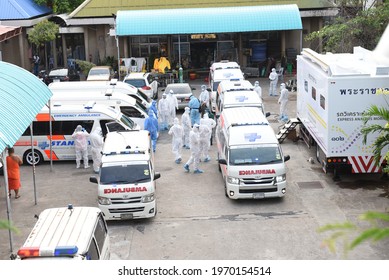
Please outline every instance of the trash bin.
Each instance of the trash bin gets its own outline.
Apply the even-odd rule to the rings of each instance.
[[[289,75],[292,74],[292,67],[293,67],[292,63],[287,63],[287,72]]]

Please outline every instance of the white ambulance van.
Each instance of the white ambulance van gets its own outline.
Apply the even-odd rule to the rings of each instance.
[[[64,91],[69,92],[69,90],[73,90],[77,92],[81,92],[98,91],[104,95],[107,91],[113,93],[118,93],[118,92],[126,94],[134,98],[141,104],[142,104],[148,108],[151,105],[150,100],[146,95],[133,86],[124,82],[118,81],[115,78],[110,81],[72,81],[64,83],[52,83],[48,86],[50,90],[55,91]]]
[[[23,156],[23,161],[31,165],[33,165],[33,159],[36,165],[44,161],[49,161],[51,156],[53,161],[64,160],[75,160],[74,140],[72,135],[77,125],[81,125],[90,134],[95,128],[100,127],[104,136],[110,131],[135,130],[141,129],[136,123],[116,109],[107,106],[95,104],[95,101],[84,105],[52,105],[51,114],[47,106],[43,107],[32,122],[32,139],[31,136],[31,126],[27,128],[23,134],[15,144],[14,147],[16,153]],[[50,137],[50,122],[52,129],[51,139]],[[51,140],[51,152],[50,149],[50,138]],[[33,144],[33,150],[31,143],[31,138]]]
[[[230,81],[237,81],[244,80],[244,76],[242,72],[238,63],[237,62],[223,61],[213,63],[210,68],[209,77],[209,85],[211,93],[210,101],[211,103],[211,110],[215,113],[216,107],[217,90],[220,82],[225,80]]]
[[[281,147],[272,128],[260,109],[255,107],[225,108],[218,119],[218,123],[216,129],[216,140],[218,151],[219,170],[221,171],[225,184],[225,188],[226,196],[232,199],[259,199],[273,197],[283,197],[286,192],[286,170],[285,161],[290,160],[289,156],[283,156]]]
[[[35,225],[24,244],[17,252],[16,259],[21,260],[110,260],[110,244],[107,226],[100,209],[93,207],[74,207],[70,205],[67,207],[45,209],[40,215]]]
[[[138,102],[134,98],[123,93],[117,92],[111,92],[111,90],[107,90],[105,94],[101,94],[100,92],[96,91],[82,91],[72,90],[66,91],[62,90],[58,91],[56,90],[52,90],[53,94],[50,101],[54,104],[80,104],[84,105],[93,100],[96,104],[100,104],[112,107],[120,111],[127,116],[137,124],[142,130],[144,127],[144,122],[148,115],[145,107]]]
[[[160,177],[160,173],[155,172],[154,157],[151,147],[151,139],[148,131],[141,130],[139,131],[121,131],[108,133],[106,137],[103,149],[102,164],[100,170],[100,177],[99,182],[95,176],[90,177],[90,182],[98,184],[98,206],[101,209],[106,220],[121,220],[145,218],[150,218],[156,216],[156,185],[155,181]]]

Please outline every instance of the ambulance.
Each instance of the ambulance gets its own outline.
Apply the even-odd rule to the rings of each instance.
[[[92,99],[96,104],[100,104],[114,108],[120,111],[136,123],[142,130],[144,127],[144,122],[148,115],[146,108],[142,105],[134,98],[130,96],[120,92],[114,92],[108,88],[105,93],[106,94],[102,94],[98,91],[91,91],[69,90],[67,91],[63,90],[59,90],[52,89],[53,94],[50,100],[54,104],[71,104],[75,105],[78,104],[83,105],[87,104]]]
[[[90,182],[98,184],[98,205],[102,212],[106,220],[124,220],[146,218],[151,218],[155,216],[157,212],[156,199],[156,180],[160,177],[160,173],[155,172],[154,156],[151,147],[151,139],[148,131],[142,130],[138,131],[118,131],[107,134],[103,148],[102,162],[99,176],[99,180],[94,176],[90,177]]]
[[[90,134],[95,128],[100,127],[104,136],[110,131],[139,130],[140,128],[136,123],[116,109],[106,106],[97,104],[93,101],[83,105],[67,105],[53,104],[50,111],[48,106],[44,106],[32,122],[32,131],[30,125],[14,145],[15,153],[23,156],[23,162],[32,165],[33,163],[39,164],[52,158],[53,161],[66,160],[75,160],[75,152],[74,141],[72,135],[77,125],[81,125]],[[50,125],[51,127],[51,135],[50,132]]]
[[[227,60],[221,60],[223,61],[213,63],[210,68],[209,77],[209,85],[211,94],[210,101],[211,102],[210,107],[213,112],[217,111],[216,110],[216,106],[217,90],[220,82],[225,80],[230,81],[239,81],[244,80],[244,76],[242,72],[238,63],[236,62],[231,62]]]
[[[47,209],[41,212],[37,221],[26,240],[15,256],[10,256],[14,259],[21,260],[110,260],[110,243],[107,225],[100,210],[96,207],[73,207],[71,204],[67,207],[53,208]]]
[[[287,185],[286,178],[286,167],[285,162],[290,159],[290,156],[283,156],[281,147],[272,128],[260,108],[252,107],[225,108],[218,119],[215,136],[217,145],[219,169],[221,172],[224,182],[226,196],[232,199],[260,199],[274,197],[284,197]]]

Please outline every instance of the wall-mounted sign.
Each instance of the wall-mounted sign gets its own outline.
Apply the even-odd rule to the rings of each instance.
[[[192,34],[191,37],[192,40],[210,39],[216,39],[216,34]]]

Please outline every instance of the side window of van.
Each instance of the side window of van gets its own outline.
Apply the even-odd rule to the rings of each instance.
[[[92,238],[92,239],[87,252],[86,257],[87,260],[99,260],[99,253],[96,242],[94,238]]]
[[[101,215],[99,215],[99,217],[94,234],[98,247],[100,250],[101,251],[104,246],[107,236],[107,232],[108,230],[106,224]]]
[[[121,112],[125,115],[131,118],[144,118],[144,117],[136,108],[129,106],[123,106],[119,108],[121,108]]]
[[[72,135],[77,125],[80,125],[84,128],[90,133],[92,129],[93,125],[93,121],[83,120],[78,121],[52,121],[52,135]],[[40,121],[36,122],[33,122],[33,135],[38,136],[43,136],[50,135],[50,125],[49,121]],[[30,136],[31,134],[29,126],[23,134],[23,136]]]

